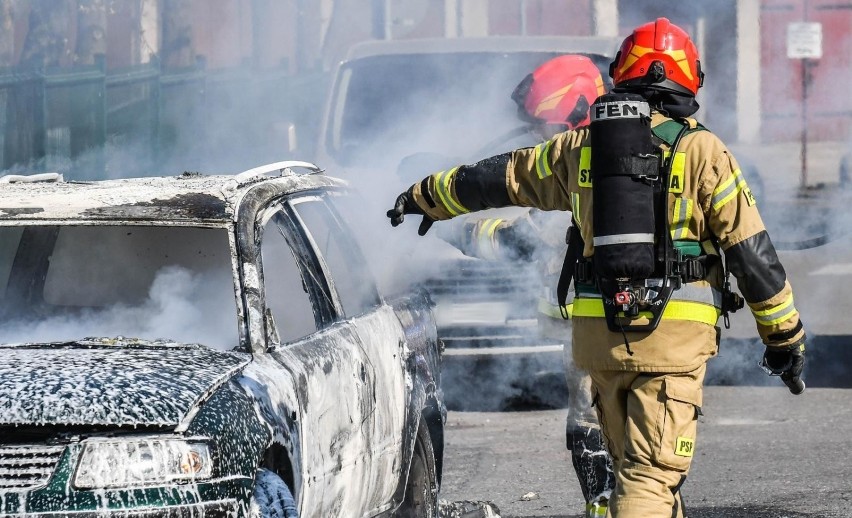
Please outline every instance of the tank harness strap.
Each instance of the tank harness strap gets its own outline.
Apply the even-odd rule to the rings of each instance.
[[[708,129],[693,119],[681,120],[669,119],[651,128],[652,134],[668,145],[669,147],[673,146],[681,129],[688,125],[684,135],[687,135],[694,132]]]
[[[567,296],[575,269],[575,266],[582,257],[584,244],[579,228],[572,224],[568,229],[566,236],[566,242],[568,246],[566,251],[557,285],[557,299],[560,312],[563,319],[571,319],[571,313],[567,305]]]
[[[652,134],[667,144],[672,147],[677,139],[677,135],[683,127],[686,131],[685,135],[696,131],[707,130],[704,126],[694,121],[694,119],[687,120],[667,120],[652,129]],[[722,315],[724,319],[724,324],[726,328],[730,328],[729,317],[729,313],[735,312],[744,306],[744,302],[742,298],[731,289],[727,265],[723,263],[724,280],[722,290],[723,295],[722,310]],[[683,278],[684,273],[687,277],[700,272],[696,271],[691,271],[692,265],[688,265],[685,270],[682,267],[679,272]],[[718,256],[707,256],[713,258],[714,261],[720,261],[723,259]],[[706,270],[709,265],[704,265]],[[689,128],[684,128],[688,124]]]
[[[678,255],[679,260],[674,263],[673,274],[681,279],[682,284],[705,280],[710,270],[720,259],[718,255],[705,253],[700,242],[689,240],[676,240],[672,243]],[[593,260],[589,259],[582,259],[576,262],[574,269],[574,282],[594,286],[595,278]]]
[[[571,302],[557,306],[557,305],[543,298],[539,298],[537,306],[537,312],[550,318],[557,319],[563,319],[570,320],[573,316],[573,302]]]
[[[706,279],[711,269],[721,258],[715,254],[706,254],[700,242],[689,240],[674,240],[673,246],[677,254],[677,261],[673,263],[673,274],[681,279],[681,283],[689,283]]]
[[[670,185],[670,178],[677,153],[677,148],[681,139],[686,136],[697,131],[707,130],[694,119],[669,119],[651,128],[652,135],[669,146],[669,152],[662,168],[664,176],[659,208],[661,213],[658,232],[663,238],[657,240],[660,248],[660,256],[664,258],[665,276],[680,277],[682,273],[686,278],[681,278],[681,282],[691,282],[698,279],[693,276],[699,273],[697,265],[681,265],[682,254],[675,250],[672,237],[669,232],[668,203],[668,197]]]

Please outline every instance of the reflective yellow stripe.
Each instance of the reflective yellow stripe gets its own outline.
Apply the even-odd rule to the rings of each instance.
[[[491,239],[495,232],[498,225],[504,220],[500,219],[494,219],[492,223],[489,224],[487,231],[487,235],[489,239]]]
[[[597,518],[605,518],[607,515],[607,508],[606,499],[603,500],[605,501],[601,502],[590,503],[586,504],[586,512],[585,516]]]
[[[681,239],[686,239],[688,235],[689,225],[692,216],[693,204],[693,200],[688,198],[676,198],[673,210],[673,215],[671,229],[672,238],[676,240]]]
[[[487,219],[482,221],[477,237],[478,249],[479,247],[478,253],[482,258],[490,260],[497,260],[497,251],[495,248],[493,237],[497,228],[503,221],[503,219]]]
[[[590,168],[591,160],[591,147],[587,146],[583,146],[580,150],[580,157],[579,170],[578,183],[580,187],[588,188],[592,188],[592,181]]]
[[[469,212],[466,208],[453,197],[449,186],[450,180],[458,169],[457,167],[450,170],[438,173],[435,180],[436,190],[443,204],[449,213],[453,216],[457,216]]]
[[[579,228],[581,226],[580,207],[580,197],[579,193],[572,192],[570,193],[571,203],[571,209],[573,218]]]
[[[719,309],[713,306],[697,302],[670,300],[662,314],[662,319],[694,321],[711,325],[716,324],[721,313]],[[573,304],[573,317],[594,317],[601,318],[605,317],[602,298],[575,298]],[[640,312],[640,316],[646,315],[650,313]]]
[[[538,312],[551,318],[560,319],[564,319],[558,305],[551,303],[545,299],[539,299],[538,306]],[[570,303],[563,306],[566,311],[570,319],[573,314],[573,304]]]
[[[717,211],[735,197],[743,188],[747,187],[746,181],[743,177],[740,169],[736,169],[731,176],[715,189],[712,198],[712,204],[713,210]]]
[[[553,174],[549,165],[549,151],[554,141],[548,141],[548,142],[540,144],[535,147],[536,167],[536,171],[539,178],[542,179]]]
[[[756,321],[760,325],[769,326],[774,325],[787,320],[797,313],[797,311],[793,303],[793,297],[791,293],[785,301],[780,304],[764,310],[755,311],[751,309]]]

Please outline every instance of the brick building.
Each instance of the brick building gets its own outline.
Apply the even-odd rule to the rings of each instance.
[[[0,0],[0,6],[12,15],[6,26],[14,28],[12,58],[2,65],[16,65],[33,54],[31,33],[38,30],[59,36],[43,49],[44,64],[67,68],[83,63],[93,44],[105,54],[106,74],[155,61],[165,70],[195,67],[200,55],[207,71],[236,69],[280,70],[292,76],[327,73],[345,56],[350,46],[362,40],[503,35],[624,35],[634,26],[664,15],[688,30],[697,42],[708,79],[699,96],[702,119],[726,140],[747,143],[798,141],[804,134],[811,141],[846,141],[852,119],[852,98],[836,91],[852,73],[852,2],[839,0],[685,0],[678,2],[651,0]],[[803,29],[812,38],[810,52],[821,52],[817,58],[790,57],[790,39]]]

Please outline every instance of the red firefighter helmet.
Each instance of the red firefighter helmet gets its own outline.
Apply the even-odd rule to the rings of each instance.
[[[704,75],[701,69],[698,52],[693,42],[685,31],[665,18],[659,18],[654,22],[649,22],[634,29],[631,35],[624,40],[615,59],[610,66],[609,74],[612,78],[615,87],[630,87],[635,86],[669,90],[694,96],[703,84]]]
[[[603,79],[598,68],[588,57],[580,55],[564,55],[549,60],[537,68],[518,85],[512,94],[512,99],[517,103],[519,117],[531,123],[562,125],[572,129],[589,123],[589,106],[601,95],[605,93]]]

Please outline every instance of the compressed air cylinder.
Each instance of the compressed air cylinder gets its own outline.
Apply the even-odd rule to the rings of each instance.
[[[591,109],[591,159],[590,164],[593,192],[594,266],[596,277],[604,279],[643,279],[653,276],[655,269],[655,234],[656,230],[655,189],[659,192],[659,148],[653,145],[651,137],[649,104],[637,94],[611,93],[599,97]]]

